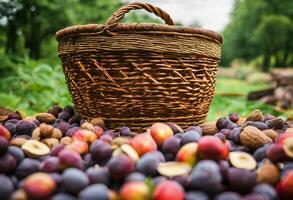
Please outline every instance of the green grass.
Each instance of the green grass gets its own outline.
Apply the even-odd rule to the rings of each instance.
[[[222,116],[226,116],[232,112],[236,112],[243,116],[247,115],[250,112],[255,109],[261,109],[264,113],[268,113],[276,115],[280,115],[280,113],[274,110],[272,106],[262,104],[257,102],[249,101],[246,98],[246,96],[249,92],[267,88],[269,86],[265,83],[248,83],[242,80],[219,77],[216,83],[215,95],[208,114],[208,121],[216,120],[218,118]],[[235,96],[224,96],[227,94],[235,94]]]

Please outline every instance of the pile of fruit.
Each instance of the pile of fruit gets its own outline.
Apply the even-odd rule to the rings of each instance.
[[[63,108],[54,106],[47,112],[24,118],[17,112],[10,114],[0,127],[0,199],[22,200],[31,199],[72,200],[76,199],[83,200],[146,200],[150,199],[161,200],[274,200],[278,199],[287,200],[293,200],[293,129],[283,120],[270,115],[265,115],[259,110],[253,111],[245,118],[233,113],[226,117],[219,118],[216,122],[205,123],[199,126],[192,126],[185,130],[173,123],[154,123],[145,133],[135,133],[128,127],[124,127],[117,131],[107,129],[102,118],[96,118],[86,122],[70,105]]]

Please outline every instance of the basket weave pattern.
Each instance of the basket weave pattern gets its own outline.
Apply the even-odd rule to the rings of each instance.
[[[82,114],[84,118],[103,117],[110,128],[118,128],[124,126],[129,126],[134,130],[140,130],[157,121],[165,122],[172,121],[185,128],[191,125],[204,123],[214,92],[215,78],[221,51],[221,41],[203,34],[199,31],[194,33],[183,30],[177,31],[171,29],[164,31],[167,25],[140,25],[124,24],[108,25],[113,23],[110,17],[104,26],[93,25],[74,27],[57,33],[59,44],[59,53],[70,93],[72,97],[77,111]],[[150,9],[148,4],[140,4],[136,9],[146,6]],[[114,34],[107,33],[109,26]],[[125,11],[122,7],[118,12]],[[113,15],[117,18],[120,14]],[[128,5],[127,10],[131,10]]]

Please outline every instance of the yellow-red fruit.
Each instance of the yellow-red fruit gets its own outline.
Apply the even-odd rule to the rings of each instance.
[[[229,150],[227,146],[218,138],[214,136],[205,136],[201,138],[198,143],[198,151],[201,158],[205,159],[220,160],[226,160],[229,154]]]
[[[293,189],[292,191],[293,185],[293,171],[289,171],[286,176],[278,183],[277,188],[276,187],[279,197],[283,200],[292,200],[293,198]]]
[[[8,129],[2,125],[0,125],[0,136],[2,136],[9,140],[11,137],[11,135]]]
[[[78,140],[74,140],[73,142],[66,146],[66,149],[72,150],[80,154],[84,154],[88,153],[89,149],[88,143],[84,142],[86,141]]]
[[[122,200],[142,200],[149,199],[150,192],[148,187],[147,186],[144,182],[127,182],[129,183],[125,183],[120,190],[120,196]]]
[[[181,185],[174,181],[164,181],[160,183],[159,183],[155,189],[153,199],[156,200],[184,200],[185,196],[184,190]]]
[[[167,124],[161,123],[158,122],[158,123],[153,124],[150,129],[150,131],[151,135],[158,145],[162,145],[165,140],[170,137],[173,136],[173,132],[172,130]]]
[[[289,138],[293,138],[293,134],[289,133],[285,133],[280,135],[276,138],[275,143],[278,144],[282,144],[283,145],[286,139],[287,140]]]
[[[56,184],[52,177],[49,175],[48,174],[39,172],[40,173],[35,173],[31,175],[25,179],[22,187],[30,199],[43,199],[47,198],[53,193],[56,188]]]
[[[146,134],[139,134],[134,137],[131,142],[131,145],[136,151],[139,155],[140,156],[148,152],[154,151],[157,150],[157,145],[156,143],[150,135],[145,133]]]
[[[195,164],[197,160],[197,156],[198,144],[194,142],[190,143],[188,143],[182,146],[177,153],[176,158],[177,161],[186,163],[192,165],[194,165]]]
[[[83,142],[91,143],[97,139],[97,135],[93,132],[86,129],[81,129],[77,131],[76,131],[73,136],[73,139],[78,140],[85,141]]]

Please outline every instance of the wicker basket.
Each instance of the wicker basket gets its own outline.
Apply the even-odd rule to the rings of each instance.
[[[108,127],[115,129],[124,126],[128,126],[135,130],[140,130],[155,122],[174,122],[184,128],[204,122],[213,96],[217,66],[220,58],[222,39],[220,35],[209,30],[187,27],[175,26],[170,16],[159,8],[149,4],[139,3],[131,3],[121,8],[112,15],[104,25],[91,24],[74,26],[58,31],[56,35],[59,45],[58,49],[69,90],[74,102],[76,110],[86,119],[97,117],[103,117]],[[165,21],[166,25],[152,24],[125,24],[117,23],[130,11],[142,8],[160,17]]]

